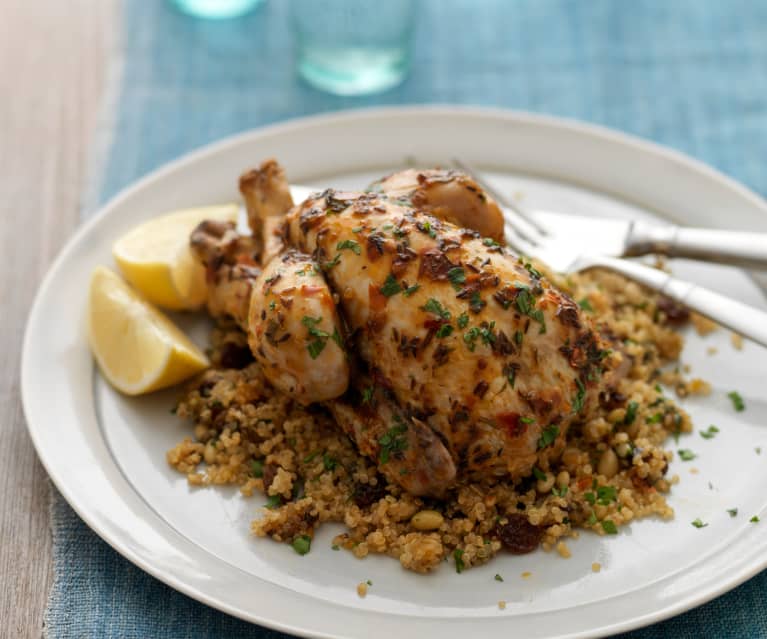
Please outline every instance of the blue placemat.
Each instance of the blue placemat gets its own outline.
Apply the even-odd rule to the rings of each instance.
[[[159,0],[126,0],[122,20],[122,64],[113,73],[117,88],[112,110],[100,133],[104,149],[87,214],[126,184],[178,155],[228,134],[291,117],[339,109],[382,104],[449,103],[510,107],[589,120],[650,138],[696,156],[742,181],[762,194],[767,193],[767,3],[761,1],[681,0],[616,1],[612,0],[421,0],[413,72],[405,84],[383,95],[364,99],[332,97],[308,88],[295,79],[285,1],[270,0],[254,14],[234,22],[200,22],[178,14]],[[86,527],[56,493],[52,505],[55,577],[45,620],[48,639],[83,637],[118,638],[276,637],[283,636],[223,615],[171,590],[122,559]],[[723,597],[670,621],[630,634],[636,638],[767,637],[767,572]]]

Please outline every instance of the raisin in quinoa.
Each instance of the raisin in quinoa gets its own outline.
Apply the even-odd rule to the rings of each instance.
[[[690,318],[686,311],[614,274],[593,272],[565,277],[549,274],[551,282],[572,296],[603,330],[620,340],[626,374],[612,391],[601,394],[599,408],[569,429],[566,448],[558,462],[534,469],[534,475],[520,481],[462,481],[441,501],[415,497],[385,480],[371,460],[361,455],[321,406],[303,407],[271,388],[250,356],[245,335],[232,325],[221,324],[212,332],[211,368],[194,381],[177,406],[177,415],[193,423],[193,438],[187,438],[167,453],[168,462],[195,486],[235,484],[245,497],[259,496],[256,506],[262,506],[265,493],[268,506],[252,524],[253,534],[288,543],[310,536],[324,522],[341,522],[348,531],[334,538],[334,547],[347,549],[360,558],[375,552],[398,558],[404,568],[427,573],[449,557],[459,571],[487,562],[499,552],[526,553],[539,547],[569,557],[567,538],[577,538],[583,529],[602,535],[615,534],[632,520],[653,515],[669,520],[674,514],[665,497],[678,478],[666,476],[673,453],[662,448],[667,439],[692,431],[690,419],[659,386],[660,382],[680,396],[709,393],[709,386],[700,380],[685,381],[677,364],[683,341],[676,329]]]

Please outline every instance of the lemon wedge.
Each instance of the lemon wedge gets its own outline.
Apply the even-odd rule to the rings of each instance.
[[[205,219],[236,222],[238,211],[237,204],[216,206],[202,207],[178,211],[152,219],[138,226],[119,239],[113,246],[113,255],[124,278],[151,302],[161,307],[173,310],[190,310],[200,307],[206,300],[205,270],[193,256],[189,246],[189,236],[196,226]]]
[[[207,358],[171,320],[149,303],[112,271],[103,267],[97,267],[92,276],[89,295],[88,332],[91,348],[103,375],[117,390],[130,395],[137,395],[173,385],[199,372],[209,366]]]

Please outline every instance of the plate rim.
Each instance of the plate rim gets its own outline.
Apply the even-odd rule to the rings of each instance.
[[[759,195],[733,178],[706,164],[679,151],[639,137],[596,124],[571,119],[499,108],[441,105],[401,106],[376,107],[337,111],[287,120],[237,133],[197,148],[147,173],[119,190],[116,194],[100,205],[95,213],[73,233],[48,268],[39,286],[28,315],[23,338],[20,375],[22,404],[28,431],[39,458],[55,486],[73,509],[98,536],[136,566],[173,588],[205,604],[247,621],[290,633],[329,637],[344,636],[340,634],[317,633],[309,628],[274,621],[257,613],[238,609],[189,585],[172,575],[155,568],[150,561],[127,546],[124,540],[114,539],[69,489],[65,479],[52,472],[50,460],[45,457],[38,433],[31,420],[33,396],[30,379],[31,327],[37,322],[44,300],[54,278],[84,237],[115,207],[138,192],[171,174],[204,158],[267,135],[280,135],[307,127],[337,124],[352,119],[369,121],[434,114],[447,117],[496,118],[524,126],[543,126],[597,138],[685,167],[707,180],[716,182],[745,200],[755,208],[767,211],[767,202]],[[767,557],[760,563],[755,563],[740,570],[735,577],[701,595],[690,595],[660,610],[597,629],[599,633],[621,632],[661,621],[703,604],[738,586],[767,567]],[[594,636],[590,630],[567,636]]]

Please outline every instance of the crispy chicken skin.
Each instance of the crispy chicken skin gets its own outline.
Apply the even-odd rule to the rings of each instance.
[[[249,344],[271,384],[303,403],[322,402],[363,453],[376,460],[382,473],[412,494],[440,496],[461,476],[527,477],[535,465],[547,470],[549,459],[561,453],[567,429],[594,405],[616,362],[603,338],[573,300],[550,285],[535,268],[502,247],[503,217],[498,207],[469,177],[453,171],[405,171],[383,178],[364,193],[327,190],[286,211],[292,204],[284,171],[269,160],[240,179],[254,239],[239,238],[230,227],[202,223],[192,236],[192,247],[208,269],[210,313],[233,315],[248,334]],[[279,242],[265,250],[265,227],[282,225]],[[252,264],[258,256],[263,273]]]
[[[267,379],[279,390],[305,404],[319,402],[341,396],[347,390],[349,379],[348,361],[343,344],[343,330],[329,288],[310,257],[292,249],[268,262],[256,283],[248,312],[247,331],[249,344]]]
[[[339,307],[352,334],[352,347],[368,365],[375,383],[389,390],[406,413],[430,426],[446,444],[461,473],[527,476],[536,462],[546,468],[548,456],[560,452],[568,426],[595,401],[609,354],[605,344],[576,304],[541,278],[536,270],[502,248],[496,242],[375,193],[344,193],[330,190],[306,200],[288,214],[287,241],[326,265],[325,278],[339,298]]]
[[[372,184],[368,190],[375,192],[382,192],[391,199],[408,205],[420,211],[430,213],[457,226],[478,231],[482,236],[492,238],[502,244],[504,239],[504,220],[502,212],[496,203],[472,178],[461,172],[453,170],[435,169],[424,170],[408,169],[387,176]]]

